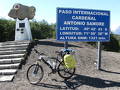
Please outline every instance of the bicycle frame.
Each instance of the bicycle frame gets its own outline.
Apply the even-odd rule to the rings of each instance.
[[[58,54],[56,58],[50,57],[52,58],[47,57],[49,58],[47,59],[55,59],[55,64],[56,62],[54,69],[52,65],[47,62],[48,61],[43,58],[48,56],[45,55],[45,54],[39,52],[35,49],[33,50],[39,55],[39,59],[37,60],[38,62],[43,61],[52,71],[57,72],[57,63],[59,62],[60,63],[61,62],[58,58],[59,55]],[[38,64],[38,63],[37,62],[37,64]]]
[[[60,51],[56,51],[57,57],[53,59],[55,59],[55,64],[56,62],[54,69],[52,65],[47,62],[48,61],[43,58],[48,56],[43,53],[38,52],[35,48],[34,50],[39,56],[38,62],[39,61],[43,61],[53,72],[57,72],[57,62],[61,63],[61,62],[65,59],[64,58],[63,59],[64,55],[69,54],[75,51],[71,50],[72,49],[64,49],[59,52]],[[60,56],[62,60],[62,61],[61,61],[57,58]],[[48,59],[50,59],[49,56]],[[51,58],[52,60],[52,57]]]
[[[54,67],[47,62],[47,61],[42,58],[41,61],[42,61],[53,71],[57,71],[57,64],[55,64],[55,68],[52,68]],[[58,61],[60,60],[57,60],[57,57],[56,60]]]

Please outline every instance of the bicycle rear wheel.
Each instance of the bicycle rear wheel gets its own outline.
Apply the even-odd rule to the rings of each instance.
[[[75,68],[69,68],[65,67],[64,62],[61,62],[58,66],[58,72],[59,76],[65,79],[69,79],[70,78],[74,75],[75,71]]]
[[[42,66],[41,66],[38,64],[34,64],[30,66],[27,71],[27,77],[28,81],[32,84],[37,84],[42,80],[44,73]]]

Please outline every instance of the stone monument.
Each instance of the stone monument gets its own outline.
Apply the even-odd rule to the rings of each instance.
[[[8,15],[9,16],[12,18],[16,19],[16,23],[15,34],[15,41],[28,40],[32,40],[32,36],[30,26],[29,20],[34,18],[36,9],[34,9],[36,8],[32,6],[30,7],[17,3],[18,4],[14,4],[12,9],[10,11]]]

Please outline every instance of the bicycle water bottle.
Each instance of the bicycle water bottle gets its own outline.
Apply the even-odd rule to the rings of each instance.
[[[55,69],[55,65],[56,65],[54,61],[53,61],[52,65],[53,69]]]

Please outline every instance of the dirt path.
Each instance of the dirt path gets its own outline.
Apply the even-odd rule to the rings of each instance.
[[[65,80],[59,77],[58,74],[52,74],[49,76],[48,77],[48,72],[50,72],[50,69],[43,64],[41,65],[45,68],[44,69],[45,74],[43,80],[37,85],[33,85],[29,84],[26,78],[26,73],[29,66],[33,63],[35,63],[36,60],[38,56],[32,51],[25,65],[23,65],[22,69],[18,72],[13,82],[4,82],[0,83],[0,90],[120,90],[120,53],[118,53],[102,51],[102,71],[100,71],[96,70],[96,65],[94,64],[97,58],[96,55],[97,57],[96,51],[98,51],[89,45],[81,43],[70,43],[69,47],[75,50],[76,50],[76,58],[78,63],[77,66],[76,74],[71,79],[67,80]],[[50,56],[55,56],[55,51],[60,49],[63,48],[63,43],[59,43],[55,41],[45,41],[43,40],[39,42],[39,43],[35,48],[39,49],[37,50],[47,54]]]

